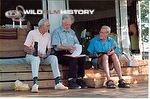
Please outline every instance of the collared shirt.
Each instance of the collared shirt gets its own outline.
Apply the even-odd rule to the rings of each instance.
[[[36,30],[31,30],[28,34],[26,40],[24,44],[25,45],[29,47],[31,46],[34,47],[34,42],[38,42],[38,52],[43,53],[41,54],[46,54],[46,48],[51,48],[51,37],[49,33],[45,33],[44,35],[41,34],[38,29],[34,29]]]
[[[79,44],[79,42],[74,31],[71,29],[67,31],[61,26],[62,27],[60,27],[55,30],[54,31],[52,34],[52,45],[70,45]]]
[[[107,39],[105,43],[103,43],[99,36],[94,37],[92,40],[91,40],[87,50],[89,50],[87,51],[94,55],[99,52],[102,52],[107,53],[110,49],[111,48],[113,47],[111,46],[115,46],[115,50],[114,48],[115,53],[119,54],[120,52],[120,50],[117,44],[113,38],[109,37]]]

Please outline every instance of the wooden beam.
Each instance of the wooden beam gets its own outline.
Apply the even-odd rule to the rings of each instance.
[[[0,65],[0,73],[5,73],[6,72],[7,73],[12,72],[10,73],[15,72],[19,73],[24,72],[31,72],[31,65],[29,64],[10,64],[12,65],[8,64],[10,65],[3,64],[5,65]],[[45,72],[43,71],[48,72],[52,71],[51,66],[49,65],[45,65],[41,64],[39,68],[40,73],[41,72]],[[59,69],[60,71],[67,70],[68,70],[68,67],[66,66],[59,65]]]

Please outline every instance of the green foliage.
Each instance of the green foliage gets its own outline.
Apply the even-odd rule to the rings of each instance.
[[[141,3],[141,21],[145,23],[146,21],[148,23],[149,18],[148,20],[149,8],[149,0],[142,0]]]
[[[142,35],[143,33],[142,37],[143,36],[142,40],[145,42],[148,42],[149,41],[148,37],[149,39],[149,32],[148,34],[149,30],[148,26],[149,18],[149,0],[142,0],[141,3],[141,23],[145,23],[143,24],[142,25]]]

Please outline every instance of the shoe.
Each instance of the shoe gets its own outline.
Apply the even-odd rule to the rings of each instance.
[[[116,87],[116,86],[112,80],[108,80],[106,83],[106,88],[111,89],[115,89]]]
[[[119,83],[118,86],[120,88],[130,88],[130,86],[127,82],[126,84],[124,79],[121,79],[117,82]]]
[[[81,85],[80,87],[76,82],[76,79],[72,79],[68,81],[68,85],[69,89],[81,89]]]
[[[65,86],[61,83],[57,83],[59,84],[55,85],[55,89],[67,89],[69,88]]]
[[[77,79],[77,84],[81,86],[82,89],[88,88],[86,84],[83,79]]]
[[[38,85],[36,84],[35,83],[32,87],[32,88],[31,92],[36,93],[40,92],[38,90]]]

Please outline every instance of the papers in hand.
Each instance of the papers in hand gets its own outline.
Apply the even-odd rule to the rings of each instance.
[[[86,56],[87,55],[81,55],[82,51],[82,45],[78,44],[75,44],[76,49],[71,55],[67,54],[63,55],[66,56],[71,57],[78,58]]]

